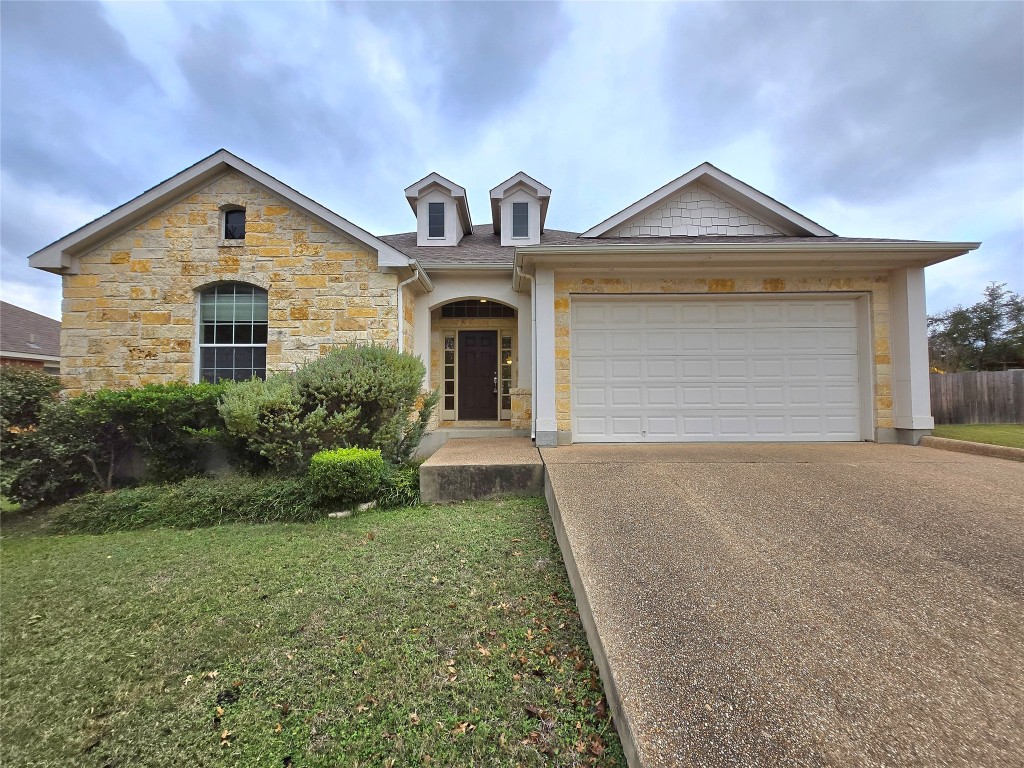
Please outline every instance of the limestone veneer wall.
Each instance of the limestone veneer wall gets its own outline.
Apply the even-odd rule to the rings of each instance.
[[[396,274],[378,272],[376,256],[364,246],[292,206],[240,174],[228,173],[78,259],[78,274],[63,277],[62,376],[70,392],[162,382],[195,380],[198,291],[218,282],[241,281],[267,289],[269,310],[268,371],[285,371],[338,345],[360,342],[397,343]],[[243,245],[225,245],[221,238],[221,208],[232,205],[246,207],[246,236]],[[409,318],[415,316],[411,290],[405,298]],[[411,320],[406,342],[411,346]]]
[[[894,427],[891,355],[890,351],[889,278],[887,274],[873,276],[784,278],[780,277],[708,278],[575,278],[562,277],[555,275],[555,318],[556,414],[558,431],[571,431],[570,307],[572,294],[734,294],[785,294],[847,292],[865,292],[870,294],[874,373],[874,422],[877,429],[890,429]]]

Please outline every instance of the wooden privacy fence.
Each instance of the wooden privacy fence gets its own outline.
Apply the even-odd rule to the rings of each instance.
[[[937,424],[1004,423],[1024,423],[1024,369],[1006,371],[930,374],[930,387],[932,414]]]

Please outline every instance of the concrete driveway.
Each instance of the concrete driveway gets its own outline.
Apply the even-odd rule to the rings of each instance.
[[[865,444],[772,445],[689,445],[661,446],[572,446],[544,450],[549,500],[577,597],[627,749],[636,749],[631,764],[649,766],[1024,766],[1024,464],[918,447]]]

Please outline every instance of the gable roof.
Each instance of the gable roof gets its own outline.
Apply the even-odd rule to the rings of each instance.
[[[61,322],[9,303],[0,301],[0,356],[12,353],[18,357],[57,360],[60,356],[60,338]]]
[[[643,215],[682,191],[685,187],[699,183],[724,200],[749,213],[788,236],[834,236],[835,234],[795,211],[709,163],[705,162],[581,234],[582,238],[607,237],[632,220]]]
[[[522,188],[537,198],[540,204],[540,228],[543,233],[545,225],[547,212],[552,190],[524,172],[520,171],[490,190],[492,220],[495,234],[500,234],[500,203],[503,198],[516,189]]]
[[[375,251],[381,267],[409,267],[409,258],[363,229],[226,150],[221,148],[209,156],[118,207],[29,256],[30,265],[41,270],[59,273],[72,268],[75,257],[92,249],[218,177],[232,170],[239,172],[305,212]]]
[[[465,189],[435,172],[432,172],[426,176],[405,189],[404,193],[414,213],[417,212],[418,199],[432,188],[440,188],[455,200],[457,210],[459,214],[464,231],[472,231],[473,226],[468,204],[468,198]]]

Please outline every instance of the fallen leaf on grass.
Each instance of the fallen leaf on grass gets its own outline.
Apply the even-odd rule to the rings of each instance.
[[[420,718],[416,712],[412,712],[408,714],[409,720],[412,725],[419,725],[421,721]]]
[[[203,679],[208,680],[212,680],[217,678],[219,672],[215,671],[208,671],[202,674]]]
[[[226,746],[230,744],[236,737],[233,733],[226,729],[220,734],[221,746]]]
[[[544,719],[546,713],[539,707],[535,705],[531,704],[524,705],[524,709],[529,716],[539,719]]]
[[[279,734],[283,731],[283,727],[281,723],[277,722],[274,728],[274,732]]]
[[[225,711],[223,707],[221,706],[217,706],[215,712],[217,717],[220,717],[224,715]]]
[[[482,646],[478,646],[477,649],[481,656],[487,657],[491,657],[491,651],[487,648]]]
[[[182,687],[185,687],[189,685],[192,681],[194,679],[192,675],[189,675],[183,680]]]
[[[605,748],[603,744],[598,736],[593,736],[589,746],[590,753],[599,758],[603,753]]]

